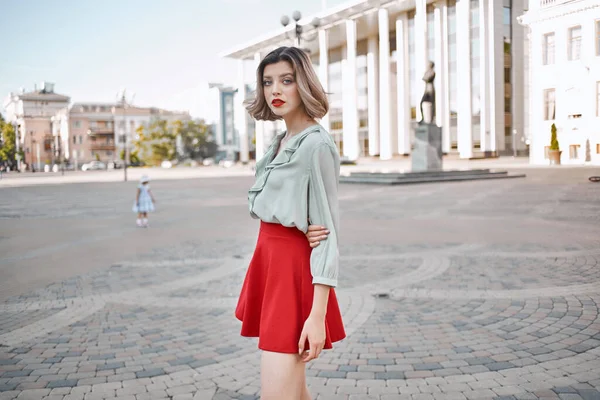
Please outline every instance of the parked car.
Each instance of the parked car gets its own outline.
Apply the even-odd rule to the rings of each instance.
[[[171,161],[165,160],[161,162],[161,167],[167,169],[171,168],[173,167],[173,163]]]
[[[351,160],[348,156],[344,156],[340,157],[340,164],[343,165],[356,165],[356,161]]]
[[[105,163],[100,161],[93,161],[82,165],[82,171],[99,170],[105,170],[107,167]]]
[[[123,161],[118,160],[108,161],[107,168],[110,169],[118,169],[123,168],[124,164]]]
[[[235,164],[235,163],[233,160],[229,159],[223,159],[219,161],[219,166],[226,168],[229,168]]]
[[[202,160],[202,165],[205,166],[209,166],[214,165],[215,160],[212,158],[204,158],[206,159]]]

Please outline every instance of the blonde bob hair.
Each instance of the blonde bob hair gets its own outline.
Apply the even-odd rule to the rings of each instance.
[[[281,119],[283,118],[273,113],[265,99],[263,83],[264,70],[267,65],[274,64],[283,61],[288,62],[293,68],[301,101],[308,116],[315,119],[320,119],[328,113],[329,106],[326,94],[314,70],[311,62],[307,54],[299,48],[293,47],[279,47],[268,54],[260,63],[257,69],[256,97],[247,103],[246,107],[249,113],[254,119],[272,121]]]

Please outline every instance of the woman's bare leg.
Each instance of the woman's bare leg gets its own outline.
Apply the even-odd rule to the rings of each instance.
[[[308,387],[305,380],[303,387],[302,400],[312,400],[312,398],[309,391]]]
[[[305,366],[298,355],[263,351],[261,358],[261,400],[310,400],[310,396],[307,391],[306,385]]]

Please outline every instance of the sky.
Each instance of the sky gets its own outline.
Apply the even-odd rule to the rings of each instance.
[[[279,28],[281,15],[291,15],[296,8],[306,17],[322,10],[324,0],[56,0],[0,0],[0,99],[4,100],[10,92],[31,91],[45,81],[55,83],[55,92],[72,97],[70,102],[113,102],[123,88],[135,105],[189,111],[193,117],[202,117],[207,106],[203,89],[209,81],[235,85],[237,78],[237,61],[218,56],[223,52]],[[326,0],[327,7],[339,5],[347,0]]]

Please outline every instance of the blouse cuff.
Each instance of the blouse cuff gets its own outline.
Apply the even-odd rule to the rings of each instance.
[[[327,286],[336,287],[337,285],[337,279],[333,279],[321,277],[314,277],[312,283],[315,284],[322,284]]]

